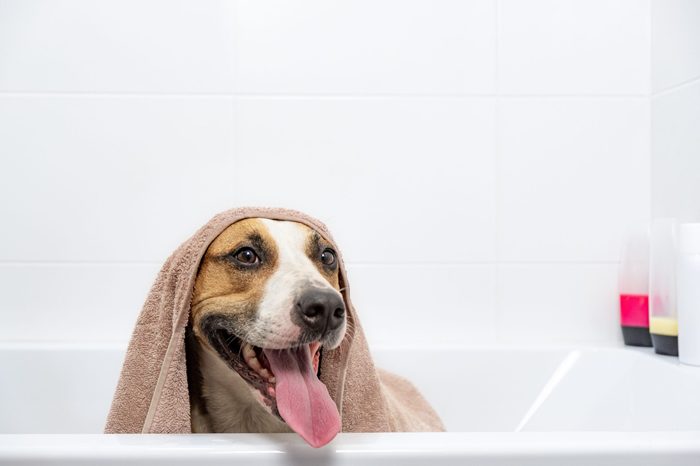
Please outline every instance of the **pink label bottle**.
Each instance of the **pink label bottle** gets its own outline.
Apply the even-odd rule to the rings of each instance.
[[[624,244],[620,261],[618,282],[620,315],[620,321],[624,343],[627,345],[652,347],[652,342],[649,330],[649,244],[648,229],[628,235]]]

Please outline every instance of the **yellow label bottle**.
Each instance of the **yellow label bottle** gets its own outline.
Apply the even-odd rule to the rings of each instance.
[[[678,356],[678,325],[676,305],[676,269],[675,265],[676,247],[676,223],[674,219],[655,219],[651,224],[649,299],[649,317],[651,339],[656,353],[666,355]]]

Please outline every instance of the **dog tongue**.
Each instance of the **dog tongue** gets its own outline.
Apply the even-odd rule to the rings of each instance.
[[[326,387],[318,378],[314,372],[308,345],[295,349],[275,350],[265,349],[264,352],[271,366],[276,382],[275,390],[277,405],[280,414],[287,424],[311,445],[316,448],[323,446],[332,440],[340,430],[341,425],[340,416],[335,403],[331,398]]]

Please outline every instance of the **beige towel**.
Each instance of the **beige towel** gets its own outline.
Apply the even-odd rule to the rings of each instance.
[[[257,217],[300,222],[309,226],[335,246],[330,233],[322,223],[302,213],[284,209],[260,208],[231,209],[214,217],[171,255],[161,269],[151,289],[133,332],[105,428],[106,433],[191,433],[190,408],[185,355],[185,329],[188,322],[192,290],[200,261],[209,245],[225,228],[244,218]],[[339,249],[335,247],[339,255],[340,284],[347,309],[348,331],[341,345],[334,350],[324,352],[321,365],[321,381],[325,384],[341,415],[343,432],[442,431],[444,427],[436,413],[409,382],[397,376],[375,368],[356,310],[352,306],[346,273]]]

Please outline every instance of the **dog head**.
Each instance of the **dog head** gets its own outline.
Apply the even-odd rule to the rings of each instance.
[[[190,320],[193,332],[199,343],[211,349],[246,381],[258,400],[269,412],[282,418],[306,439],[316,416],[337,416],[337,411],[328,394],[319,395],[318,367],[323,348],[333,349],[343,341],[347,325],[345,303],[340,292],[338,256],[331,244],[311,228],[296,222],[251,218],[236,222],[223,231],[209,246],[202,260],[193,291]],[[307,404],[306,408],[295,408],[302,399]],[[314,437],[310,443],[321,441]]]

